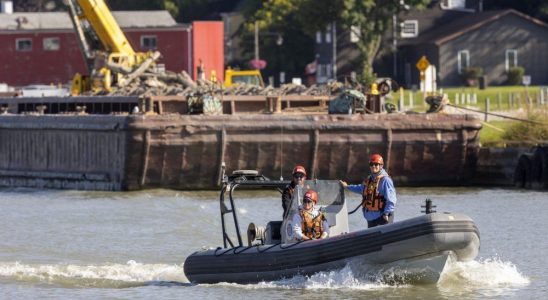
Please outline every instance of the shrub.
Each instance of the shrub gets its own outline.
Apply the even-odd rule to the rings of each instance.
[[[521,85],[522,83],[522,78],[526,70],[522,67],[513,67],[506,71],[507,80],[506,81],[507,86],[508,85]]]
[[[465,84],[469,86],[473,86],[477,85],[478,80],[483,74],[483,69],[479,67],[470,67],[464,69],[461,76]]]
[[[548,141],[548,124],[543,122],[548,118],[548,111],[544,110],[537,110],[533,111],[529,111],[527,117],[528,120],[535,122],[536,123],[522,122],[516,122],[511,125],[506,131],[503,135],[503,139],[508,141],[512,141],[518,143],[529,144],[535,144],[544,142]]]

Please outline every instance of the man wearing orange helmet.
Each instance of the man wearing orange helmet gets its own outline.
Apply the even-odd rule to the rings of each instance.
[[[300,165],[294,167],[292,174],[292,179],[290,184],[286,186],[286,187],[282,193],[282,206],[284,211],[283,214],[283,218],[285,218],[291,205],[292,200],[294,191],[297,185],[303,186],[306,179],[306,171],[304,167]]]
[[[371,174],[365,180],[363,184],[349,185],[344,181],[340,181],[341,185],[351,191],[362,195],[362,208],[364,216],[368,223],[368,227],[373,227],[393,222],[395,206],[397,200],[395,187],[392,180],[383,168],[383,159],[381,155],[377,154],[372,154],[369,163]]]
[[[308,189],[303,197],[303,204],[299,207],[299,211],[293,215],[293,232],[295,239],[300,241],[307,240],[328,238],[329,232],[329,226],[324,214],[317,209],[316,206],[318,199],[317,193],[314,190]]]

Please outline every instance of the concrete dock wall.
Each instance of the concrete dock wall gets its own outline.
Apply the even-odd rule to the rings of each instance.
[[[505,148],[489,147],[480,149],[476,172],[472,183],[476,185],[499,186],[514,186],[514,175],[520,155],[528,150],[528,148],[519,147]]]
[[[119,190],[124,189],[123,185],[126,151],[126,117],[104,116],[74,116],[52,115],[35,116],[23,115],[3,115],[0,119],[0,185],[4,186],[98,190]]]

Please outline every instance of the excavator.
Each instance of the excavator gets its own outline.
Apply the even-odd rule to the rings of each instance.
[[[94,93],[110,92],[114,86],[122,87],[126,85],[145,71],[155,71],[155,63],[160,57],[160,53],[156,51],[142,52],[135,52],[128,40],[114,18],[104,0],[66,0],[70,14],[86,64],[89,75],[84,75],[76,73],[72,80],[71,95],[78,95],[90,91]]]
[[[264,87],[264,82],[261,74],[259,70],[241,70],[228,68],[225,72],[225,76],[224,85],[226,87],[230,87],[236,84],[247,84],[256,85]]]

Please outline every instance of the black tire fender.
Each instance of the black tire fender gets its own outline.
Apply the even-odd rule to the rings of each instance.
[[[529,188],[531,185],[532,169],[531,171],[532,166],[531,161],[532,163],[532,154],[526,153],[521,155],[520,156],[514,173],[514,177],[513,179],[515,187],[520,188]]]

